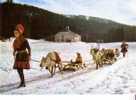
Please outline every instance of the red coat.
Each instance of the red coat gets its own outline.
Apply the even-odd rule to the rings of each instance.
[[[21,43],[20,40],[19,39],[15,39],[13,44],[14,50],[13,55],[15,56],[15,60],[13,68],[16,69],[30,69],[30,65],[29,60],[31,59],[29,59],[31,55],[31,51],[28,41],[25,39],[21,40],[23,41]],[[20,43],[18,43],[19,41]]]

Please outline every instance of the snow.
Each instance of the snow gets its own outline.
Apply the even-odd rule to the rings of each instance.
[[[33,40],[29,39],[29,42],[32,50],[32,54],[31,69],[29,70],[25,70],[26,87],[22,88],[16,88],[19,84],[19,79],[18,75],[16,71],[12,69],[14,61],[14,59],[12,55],[13,50],[12,49],[12,45],[14,38],[12,38],[11,41],[1,42],[0,43],[0,94],[89,94],[87,95],[94,94],[136,94],[136,57],[135,59],[136,53],[135,54],[136,46],[136,42],[129,42],[129,51],[126,57],[124,59],[121,55],[118,59],[114,64],[110,65],[106,65],[98,70],[96,70],[89,52],[90,48],[96,46],[96,43],[87,43],[83,42],[69,43],[55,43],[42,40]],[[53,50],[57,51],[60,55],[63,61],[69,61],[75,57],[76,52],[80,52],[83,57],[84,61],[87,65],[87,68],[74,72],[64,72],[62,75],[58,70],[53,78],[50,77],[50,73],[46,70],[45,69],[41,70],[39,66],[40,62],[36,62],[33,60],[40,61],[42,57],[42,56],[46,56],[48,52],[53,51]],[[120,50],[120,44],[122,43],[117,42],[119,43],[101,43],[101,48],[119,48]]]

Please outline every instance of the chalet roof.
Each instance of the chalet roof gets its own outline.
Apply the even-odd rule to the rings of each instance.
[[[63,32],[59,32],[55,35],[58,36],[63,35],[68,36],[66,35],[72,36],[70,35],[75,36],[80,36],[80,35],[71,31],[61,31]]]

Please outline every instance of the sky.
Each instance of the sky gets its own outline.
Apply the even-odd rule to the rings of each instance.
[[[57,13],[61,14],[74,15],[82,15],[98,17],[109,19],[114,21],[126,24],[132,25],[136,25],[136,8],[135,3],[136,5],[136,0],[12,0],[17,3],[27,4],[35,6]],[[0,0],[1,2],[6,1],[4,0]]]

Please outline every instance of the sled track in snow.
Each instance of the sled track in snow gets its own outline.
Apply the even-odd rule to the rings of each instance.
[[[92,63],[88,65],[92,67],[88,67],[84,69],[77,71],[74,72],[70,71],[66,71],[65,73],[65,70],[61,76],[60,74],[61,74],[58,70],[56,73],[54,77],[51,77],[50,74],[44,74],[37,76],[35,76],[30,79],[26,80],[26,85],[33,84],[31,83],[36,83],[40,81],[45,81],[46,83],[46,81],[50,84],[56,83],[59,82],[73,78],[77,76],[79,76],[83,74],[88,73],[95,70],[94,65],[93,63]],[[11,91],[17,89],[21,89],[16,87],[19,85],[19,82],[15,82],[17,83],[8,84],[0,86],[0,93],[3,93]],[[55,78],[57,79],[53,80],[53,78]],[[51,83],[50,81],[51,79]],[[59,74],[59,77],[58,75]]]
[[[56,73],[54,76],[55,77],[52,77],[51,79],[50,74],[46,74],[48,73],[37,76],[35,76],[30,79],[26,80],[26,84],[27,83],[26,85],[32,84],[35,84],[39,82],[40,81],[44,81],[48,83],[50,85],[55,84],[62,81],[74,78],[78,76],[82,75],[86,73],[92,72],[92,71],[96,70],[95,65],[92,63],[90,63],[87,68],[77,71],[73,72],[66,71],[65,73],[65,70],[61,76],[60,74],[61,74],[58,70]],[[0,86],[0,93],[4,93],[3,94],[10,91],[18,89],[17,87],[19,84],[19,82],[17,82],[15,83],[9,84]],[[56,78],[55,79],[55,80],[52,79]],[[111,65],[106,65],[109,66]],[[19,89],[21,89],[20,87]],[[59,77],[58,75],[59,74]]]

